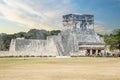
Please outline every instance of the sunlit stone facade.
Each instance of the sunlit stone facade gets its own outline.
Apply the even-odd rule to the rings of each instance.
[[[86,14],[82,15],[78,14],[68,14],[63,16],[63,28],[61,32],[56,36],[51,36],[47,37],[47,40],[30,39],[26,39],[22,38],[12,39],[10,47],[10,51],[9,51],[11,55],[20,56],[20,55],[23,56],[78,56],[95,55],[100,55],[104,53],[104,42],[102,38],[101,38],[95,33],[94,28],[94,16],[92,15]]]

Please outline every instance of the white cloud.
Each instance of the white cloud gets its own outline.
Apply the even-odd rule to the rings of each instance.
[[[68,7],[67,3],[68,4],[72,1],[70,0],[58,0],[60,1],[52,0],[47,1],[43,0],[33,0],[35,1],[27,0],[2,0],[3,2],[1,3],[0,1],[0,14],[1,12],[2,16],[0,16],[0,18],[3,18],[8,20],[11,21],[21,24],[25,25],[29,25],[28,27],[32,28],[36,28],[50,30],[59,28],[58,29],[63,25],[61,25],[62,23],[62,15],[70,12],[73,7],[74,6],[69,5]]]
[[[95,26],[95,30],[97,33],[104,34],[112,32],[112,30],[110,29],[105,28],[105,24],[102,22],[97,21],[96,23],[95,21],[95,25],[93,26]]]
[[[74,5],[70,5],[72,4],[72,0],[47,0],[49,1],[41,0],[0,0],[0,18],[6,19],[13,22],[18,23],[21,25],[25,25],[29,27],[30,28],[34,28],[50,30],[57,29],[61,29],[62,25],[62,15],[64,15],[70,13],[75,12],[74,9],[75,11],[75,7]],[[96,22],[98,23],[95,23],[95,31],[101,33],[107,33],[111,31],[112,30],[106,30],[104,24],[100,22]]]

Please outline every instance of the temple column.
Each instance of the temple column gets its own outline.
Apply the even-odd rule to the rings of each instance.
[[[90,57],[92,54],[92,48],[90,51]]]
[[[103,50],[101,50],[100,55],[103,56]]]
[[[98,55],[98,51],[97,49],[95,55],[97,56]]]

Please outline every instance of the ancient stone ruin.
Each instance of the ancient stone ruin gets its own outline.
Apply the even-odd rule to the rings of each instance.
[[[104,53],[104,49],[105,47],[103,39],[101,38],[95,33],[94,28],[94,17],[93,15],[85,14],[82,15],[78,14],[68,14],[63,16],[63,28],[61,32],[56,36],[51,36],[47,37],[47,40],[31,39],[26,39],[22,38],[12,39],[11,41],[9,53],[8,55],[11,56],[78,56],[95,55],[102,55],[100,54]]]

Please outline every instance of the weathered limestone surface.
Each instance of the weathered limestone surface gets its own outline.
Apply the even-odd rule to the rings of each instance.
[[[81,55],[85,56],[88,52],[90,54],[94,53],[98,53],[102,51],[100,50],[104,50],[104,42],[102,38],[101,38],[95,33],[94,28],[94,16],[92,15],[83,15],[73,14],[63,15],[63,27],[64,27],[62,31],[56,36],[51,36],[47,37],[47,40],[31,39],[17,38],[19,39],[12,39],[11,43],[10,48],[9,54],[15,56],[48,56],[64,56]]]
[[[34,40],[29,39],[31,40],[27,39],[23,39],[19,38],[17,39],[13,39],[11,42],[10,48],[10,52],[14,54],[12,55],[19,55],[17,54],[22,55],[28,56],[26,55],[30,56],[29,55],[33,56],[31,55],[38,56],[54,56],[58,55],[58,51],[56,46],[55,43],[54,38],[57,36],[50,36],[46,38],[48,39],[46,40],[36,40],[32,39]],[[23,53],[25,54],[22,54]]]

